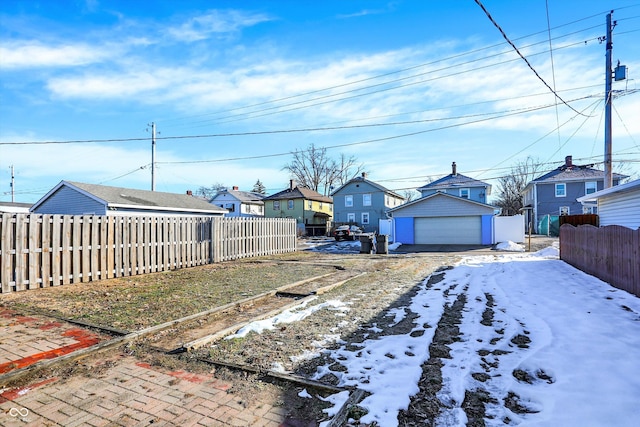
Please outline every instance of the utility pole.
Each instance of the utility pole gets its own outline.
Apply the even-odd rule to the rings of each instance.
[[[612,96],[612,36],[611,19],[612,13],[608,13],[606,17],[606,57],[605,80],[605,125],[604,134],[605,138],[604,157],[604,189],[609,188],[613,186],[612,171],[612,131],[611,118]]]
[[[152,150],[151,173],[151,191],[155,191],[155,162],[156,140],[156,129],[155,122],[151,122],[152,132]]]
[[[11,192],[11,202],[14,203],[15,201],[15,196],[14,198],[15,190],[15,185],[14,166],[12,165],[10,166],[11,172],[11,180],[10,184]]]

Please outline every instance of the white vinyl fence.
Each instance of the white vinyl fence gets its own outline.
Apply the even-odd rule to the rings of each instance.
[[[521,243],[525,241],[525,219],[523,215],[516,215],[512,216],[494,216],[493,218],[494,222],[493,227],[494,232],[493,243],[497,243],[511,241],[517,243]]]

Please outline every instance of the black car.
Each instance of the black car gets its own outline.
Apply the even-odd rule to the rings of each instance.
[[[345,240],[356,240],[357,236],[362,233],[362,229],[357,226],[353,225],[349,226],[349,225],[338,226],[334,231],[334,237],[336,241]]]

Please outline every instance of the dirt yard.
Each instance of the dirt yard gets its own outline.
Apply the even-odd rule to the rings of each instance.
[[[0,305],[14,309],[42,313],[81,320],[105,327],[133,331],[246,298],[302,279],[329,273],[338,269],[364,273],[317,297],[313,305],[339,301],[349,306],[344,316],[336,316],[335,310],[319,310],[305,319],[241,338],[220,340],[211,345],[180,355],[167,355],[153,349],[153,339],[147,338],[128,344],[119,350],[153,364],[199,372],[205,371],[234,381],[233,392],[239,402],[249,401],[257,395],[273,395],[293,419],[307,420],[312,425],[328,418],[323,411],[329,404],[319,399],[306,399],[299,396],[299,388],[284,380],[265,379],[264,372],[273,371],[310,378],[322,364],[333,363],[332,369],[341,370],[339,361],[328,360],[325,354],[318,355],[321,348],[331,348],[336,339],[356,344],[377,336],[406,333],[414,327],[411,315],[396,324],[387,313],[390,309],[407,306],[423,279],[434,272],[445,271],[460,259],[461,253],[424,253],[377,255],[327,251],[304,251],[274,257],[212,265],[183,270],[4,295]],[[409,408],[400,414],[399,421],[402,426],[430,426],[442,405],[435,396],[442,384],[441,359],[447,357],[447,344],[456,340],[459,333],[457,326],[464,304],[464,294],[459,301],[447,308],[439,324],[430,326],[438,329],[430,349],[431,358],[423,365],[424,373],[419,394],[414,397]],[[482,420],[483,396],[470,394],[466,410],[470,420]],[[71,376],[75,368],[81,375],[92,376],[91,361],[65,368]],[[348,415],[354,427],[362,415],[361,409],[353,404]],[[534,251],[549,245],[549,240],[537,239],[532,247]],[[329,374],[319,380],[328,385],[336,384],[336,378]],[[432,275],[430,285],[436,284],[442,275]],[[237,365],[240,369],[224,368]]]

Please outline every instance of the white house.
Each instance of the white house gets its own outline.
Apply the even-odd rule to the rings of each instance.
[[[231,190],[225,189],[218,192],[209,202],[228,211],[227,217],[264,217],[264,203],[263,199],[267,196],[254,192],[240,191],[238,187],[234,186]]]
[[[640,228],[640,179],[605,189],[580,197],[577,200],[585,206],[597,206],[600,226],[615,225],[625,226],[632,229],[636,229]]]
[[[31,203],[6,202],[5,202],[0,201],[0,213],[29,213],[29,210],[32,205]]]

